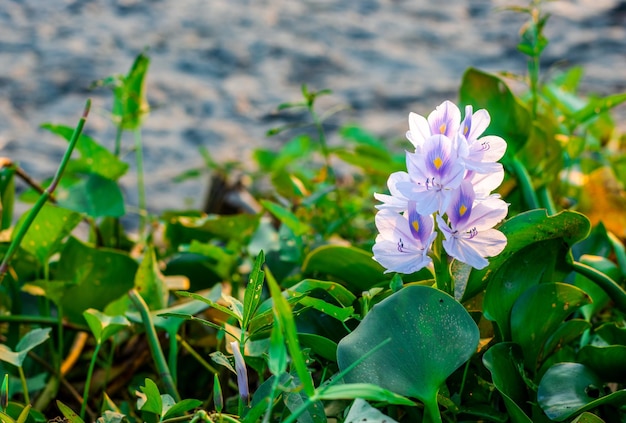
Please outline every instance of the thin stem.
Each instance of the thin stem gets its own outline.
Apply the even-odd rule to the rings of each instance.
[[[513,157],[513,158],[510,162],[513,172],[516,176],[524,199],[530,210],[540,208],[540,205],[535,191],[533,187],[532,180],[526,168],[523,164],[517,157]]]
[[[440,413],[437,401],[436,394],[433,400],[423,401],[425,407],[424,422],[427,423],[442,423],[441,413]]]
[[[557,210],[553,200],[552,195],[547,185],[544,185],[537,189],[537,193],[542,205],[546,208],[548,215],[553,215],[557,213]]]
[[[178,403],[181,399],[171,375],[156,332],[149,309],[147,305],[136,289],[133,288],[127,293],[140,313],[152,355],[159,374],[163,381],[167,393],[174,398]]]
[[[30,404],[30,398],[27,384],[24,372],[22,366],[18,366],[18,369],[20,378],[22,385],[23,392],[25,403],[26,405]]]
[[[117,126],[115,141],[114,154],[117,157],[119,157],[121,153],[121,142],[123,131],[121,124]]]
[[[585,276],[605,291],[607,295],[611,298],[617,308],[626,314],[626,291],[614,280],[602,272],[582,263],[574,261],[572,264],[573,270],[583,276]]]
[[[140,219],[139,222],[139,234],[141,239],[144,236],[147,219],[147,214],[146,199],[144,178],[143,159],[143,151],[141,133],[140,129],[136,129],[134,132],[137,175],[138,200],[139,214]]]
[[[89,391],[91,384],[92,375],[94,370],[98,354],[100,349],[102,345],[102,342],[97,342],[93,353],[90,362],[87,374],[87,378],[85,384],[82,400],[80,414],[81,419],[84,419],[87,401],[88,399]]]
[[[218,374],[220,372],[212,366],[205,360],[194,350],[192,346],[187,343],[180,335],[176,335],[176,339],[180,342],[181,346],[186,350],[204,367],[210,372],[214,374]]]
[[[169,343],[168,360],[169,367],[172,377],[174,384],[177,384],[177,366],[178,344],[176,334],[172,334],[168,332]]]
[[[454,290],[453,281],[450,273],[447,255],[443,247],[443,234],[436,229],[437,235],[433,243],[433,253],[431,256],[434,265],[436,285],[438,289],[454,297]],[[436,221],[434,225],[437,225]]]
[[[73,133],[68,146],[52,182],[39,198],[28,214],[24,222],[21,226],[17,234],[13,239],[7,250],[0,266],[0,284],[1,284],[8,270],[8,265],[33,221],[46,202],[51,198],[53,193],[58,185],[69,160],[82,132],[91,104],[91,100],[87,100],[83,113]]]

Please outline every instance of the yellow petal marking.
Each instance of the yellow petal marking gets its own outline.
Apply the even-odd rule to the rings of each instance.
[[[416,232],[419,232],[419,222],[416,220],[415,220],[411,222],[411,224],[413,228]]]
[[[443,163],[442,159],[440,157],[436,157],[433,161],[433,163],[436,169],[439,170]]]
[[[467,208],[463,203],[459,208],[459,215],[462,216],[467,212]]]
[[[442,123],[440,127],[439,128],[441,134],[444,134],[447,128],[447,127],[445,123]]]

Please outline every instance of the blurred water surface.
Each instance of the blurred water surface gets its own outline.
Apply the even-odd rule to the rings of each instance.
[[[516,51],[519,29],[527,17],[504,9],[510,5],[527,5],[523,2],[483,0],[434,2],[427,0],[151,0],[5,0],[0,3],[0,141],[4,155],[16,160],[37,178],[51,177],[67,144],[37,127],[44,121],[74,126],[88,96],[94,103],[86,132],[111,147],[115,132],[108,115],[112,97],[106,89],[88,90],[93,81],[117,73],[126,73],[136,55],[147,47],[152,61],[147,82],[148,98],[153,108],[143,130],[149,207],[154,211],[183,206],[183,201],[198,208],[204,193],[204,179],[173,185],[170,178],[182,171],[203,164],[198,153],[199,146],[207,146],[217,160],[247,160],[252,149],[261,145],[279,149],[286,138],[265,138],[265,131],[283,122],[274,112],[279,102],[299,100],[301,83],[315,89],[330,88],[335,93],[321,102],[321,109],[344,103],[348,107],[330,125],[353,122],[389,140],[402,138],[407,128],[406,118],[410,110],[424,114],[446,99],[456,99],[461,76],[468,66],[494,71],[524,72],[526,59]],[[622,0],[573,0],[546,4],[552,15],[545,32],[550,41],[542,65],[546,72],[581,64],[587,68],[582,88],[585,93],[607,94],[626,91],[626,3]],[[122,179],[129,202],[136,202],[134,170]],[[124,140],[128,152],[133,142],[130,136]],[[626,114],[623,107],[616,112],[623,119]]]

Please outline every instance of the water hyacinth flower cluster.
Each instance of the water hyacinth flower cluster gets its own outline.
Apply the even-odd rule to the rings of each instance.
[[[440,244],[448,255],[477,269],[482,269],[488,265],[487,257],[492,257],[500,253],[506,245],[506,236],[493,227],[507,216],[508,206],[498,195],[491,192],[503,182],[504,170],[499,162],[506,150],[506,142],[499,136],[481,136],[490,123],[489,113],[485,110],[473,111],[472,106],[466,106],[463,121],[459,109],[453,102],[445,101],[426,118],[415,113],[409,114],[409,130],[406,135],[415,148],[414,152],[406,152],[407,172],[402,171],[391,174],[387,183],[390,195],[375,193],[375,198],[380,201],[375,221],[379,234],[373,247],[374,259],[389,271],[410,274],[430,265],[434,258],[442,262],[442,254],[436,247]]]

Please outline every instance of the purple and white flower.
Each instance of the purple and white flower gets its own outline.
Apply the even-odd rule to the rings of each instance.
[[[436,236],[434,232],[434,222],[432,216],[422,216],[417,213],[412,202],[408,203],[411,208],[404,213],[400,214],[388,209],[381,210],[375,217],[375,222],[379,232],[373,249],[374,259],[387,269],[385,273],[393,271],[408,274],[415,272],[429,265],[432,261],[428,254],[431,245]]]

